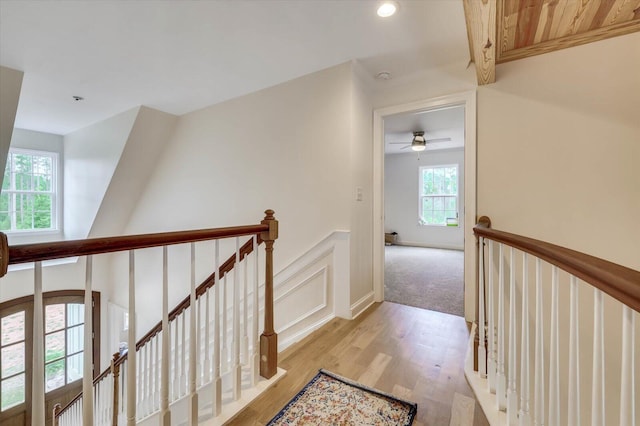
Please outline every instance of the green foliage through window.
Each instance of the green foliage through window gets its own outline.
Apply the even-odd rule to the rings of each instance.
[[[458,216],[458,168],[455,164],[451,166],[425,167],[420,167],[420,223],[424,225],[447,225],[447,219],[456,219]]]
[[[50,230],[55,228],[55,186],[56,154],[43,152],[10,149],[8,156],[2,184],[2,191],[0,195],[0,231]]]

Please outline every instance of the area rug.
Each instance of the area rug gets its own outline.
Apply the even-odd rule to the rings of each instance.
[[[417,404],[401,400],[383,392],[367,387],[322,369],[267,425],[394,425],[411,425],[416,414]]]

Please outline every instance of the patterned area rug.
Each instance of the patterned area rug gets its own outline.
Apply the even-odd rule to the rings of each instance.
[[[267,425],[395,425],[411,425],[416,414],[417,404],[401,400],[377,390],[369,388],[322,369]]]

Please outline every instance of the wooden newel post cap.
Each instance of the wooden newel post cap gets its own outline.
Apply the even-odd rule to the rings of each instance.
[[[274,211],[270,209],[265,211],[265,218],[261,222],[261,224],[265,224],[269,226],[269,230],[261,233],[261,239],[264,241],[275,241],[278,237],[278,222],[274,216]]]
[[[117,364],[117,362],[120,358],[121,356],[119,352],[117,352],[113,354],[111,362],[111,370],[112,374],[115,374],[119,372],[119,364]]]
[[[477,223],[477,224],[485,226],[487,228],[491,228],[491,221],[489,217],[487,216],[482,216],[478,218]]]
[[[59,424],[58,416],[62,410],[62,407],[60,403],[56,403],[53,408],[53,424],[54,426],[58,426]]]

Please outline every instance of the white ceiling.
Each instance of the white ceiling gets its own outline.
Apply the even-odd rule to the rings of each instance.
[[[412,132],[424,130],[427,141],[426,150],[436,150],[460,148],[464,146],[464,106],[448,107],[436,110],[412,112],[399,114],[384,118],[385,148],[385,154],[411,153],[409,146],[413,138]],[[439,142],[435,141],[430,143],[429,139],[450,138],[450,141]]]
[[[383,70],[390,71],[396,80],[424,69],[469,60],[462,1],[449,0],[400,0],[400,10],[394,17],[381,19],[375,13],[378,2],[373,0],[264,0],[156,1],[152,0],[68,1],[0,0],[0,65],[25,71],[15,127],[60,134],[65,134],[141,104],[179,115],[354,59],[359,60],[371,76]],[[73,95],[85,97],[84,101],[74,102]]]

